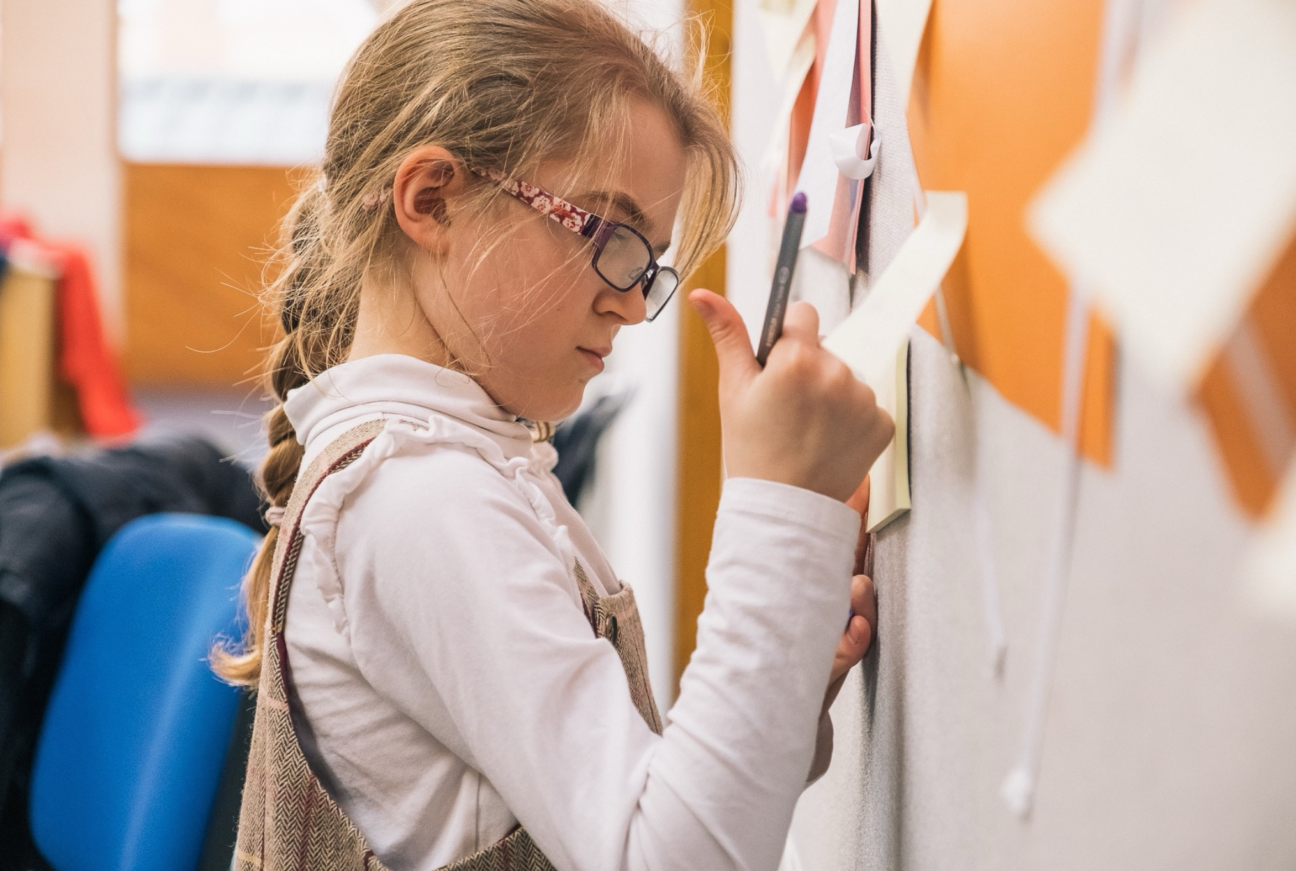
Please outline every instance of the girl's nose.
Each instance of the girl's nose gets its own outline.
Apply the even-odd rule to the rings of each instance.
[[[594,301],[594,310],[600,314],[611,313],[617,315],[627,326],[643,322],[646,318],[646,301],[641,286],[637,285],[626,291],[619,291],[604,283]]]

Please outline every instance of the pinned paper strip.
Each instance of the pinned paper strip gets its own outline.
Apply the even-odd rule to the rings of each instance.
[[[907,106],[916,62],[932,4],[932,0],[876,0],[877,24],[887,42],[892,61],[902,106]]]
[[[1037,791],[1047,713],[1051,695],[1074,541],[1081,468],[1078,439],[1083,399],[1083,387],[1090,321],[1088,309],[1090,293],[1081,274],[1073,274],[1069,283],[1064,337],[1061,394],[1061,432],[1063,448],[1061,479],[1041,580],[1042,589],[1036,657],[1027,696],[1021,747],[1018,757],[1001,786],[1000,795],[1012,812],[1024,818],[1031,812]],[[1142,17],[1143,0],[1107,0],[1104,7],[1104,24],[1090,131],[1105,129],[1115,104],[1120,70],[1138,50],[1136,24]]]
[[[909,331],[952,263],[963,241],[967,225],[967,197],[961,192],[928,192],[926,213],[862,304],[824,340],[824,346],[849,365],[856,375],[875,389],[894,364],[898,350],[908,338]]]
[[[995,679],[1002,676],[1007,654],[1007,636],[1003,618],[997,566],[993,545],[993,523],[986,494],[987,484],[983,462],[978,457],[972,493],[972,506],[977,554],[978,574],[981,588],[983,621],[987,637],[989,672]],[[962,373],[967,377],[967,370]]]
[[[830,135],[829,140],[834,162],[839,172],[845,177],[856,180],[862,180],[871,176],[877,162],[880,145],[880,137],[875,127],[868,124],[859,124]]]
[[[1200,0],[1171,22],[1164,39],[1150,45],[1134,71],[1126,98],[1053,180],[1030,214],[1030,227],[1045,249],[1073,275],[1086,279],[1126,339],[1130,354],[1142,357],[1151,372],[1176,389],[1187,390],[1197,382],[1212,352],[1223,343],[1296,224],[1296,112],[1289,109],[1296,89],[1296,5],[1270,0]]]
[[[1251,319],[1244,317],[1224,347],[1223,360],[1230,372],[1240,406],[1250,426],[1262,458],[1278,479],[1296,450],[1296,433],[1285,391],[1269,362],[1263,341]],[[1288,289],[1296,294],[1296,286]]]
[[[1296,332],[1296,233],[1284,253],[1261,287],[1231,336],[1209,366],[1196,392],[1196,400],[1204,412],[1237,505],[1251,518],[1262,519],[1272,511],[1286,471],[1296,459],[1296,346],[1291,341]]]
[[[787,50],[787,33],[777,48],[771,48],[771,57],[786,58],[788,75],[783,78],[785,92],[776,120],[776,132],[762,165],[775,171],[761,174],[774,178],[771,215],[781,214],[794,190],[806,193],[811,203],[802,248],[813,248],[845,267],[838,276],[843,284],[856,270],[857,237],[865,198],[860,165],[869,159],[872,88],[872,0],[818,0],[796,48]],[[787,0],[785,16],[790,34],[801,21],[792,14],[802,8]],[[846,175],[837,169],[839,155],[860,148]],[[837,142],[848,128],[856,131],[849,145]],[[762,18],[768,28],[778,19],[768,8]]]
[[[772,166],[785,161],[787,140],[793,109],[811,71],[816,57],[816,40],[814,30],[810,25],[818,0],[761,0],[757,16],[765,37],[767,56],[771,69],[782,90],[775,116],[776,126],[770,147],[762,161]]]
[[[1074,284],[1068,297],[1067,328],[1064,340],[1062,445],[1064,450],[1058,499],[1049,536],[1047,560],[1039,582],[1042,588],[1036,658],[1026,699],[1026,712],[1020,754],[1001,786],[1001,796],[1009,808],[1019,816],[1026,817],[1033,807],[1043,749],[1044,729],[1052,687],[1068,583],[1079,491],[1081,464],[1077,443],[1089,322],[1085,297]]]
[[[1276,509],[1267,520],[1255,538],[1247,563],[1247,593],[1252,602],[1268,614],[1289,623],[1296,624],[1296,464],[1288,472],[1278,498]]]
[[[802,246],[807,247],[818,243],[828,235],[838,188],[838,172],[830,137],[844,128],[848,118],[856,68],[859,39],[859,0],[837,0],[832,19],[829,40],[820,74],[811,127],[805,157],[795,189],[805,193],[811,206],[807,216]]]
[[[774,201],[771,215],[786,211],[785,204],[780,208],[780,195],[787,184],[787,151],[794,109],[815,60],[815,41],[813,35],[807,32],[791,57],[785,70],[780,70],[782,91],[779,107],[776,111],[777,126],[771,138],[771,144],[761,159],[761,177],[774,181]]]

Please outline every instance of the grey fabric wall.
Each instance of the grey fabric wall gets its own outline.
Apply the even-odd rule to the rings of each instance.
[[[1084,467],[1034,810],[1023,820],[1007,809],[998,792],[1021,747],[1029,685],[1040,643],[1041,596],[1049,536],[1063,474],[1063,448],[1057,436],[1004,400],[972,372],[965,378],[936,339],[914,329],[910,371],[912,512],[879,534],[875,570],[881,608],[877,643],[833,708],[838,740],[832,770],[803,797],[793,828],[794,842],[805,869],[1288,869],[1296,867],[1296,633],[1249,606],[1239,571],[1250,531],[1233,506],[1200,416],[1184,400],[1159,392],[1126,360],[1119,365],[1114,468]],[[880,275],[910,229],[912,164],[882,45],[874,107],[883,139],[880,164],[872,181],[870,269]],[[985,483],[1008,647],[1002,676],[990,669],[973,523],[972,490],[978,463]],[[860,276],[855,303],[867,292],[867,276]]]

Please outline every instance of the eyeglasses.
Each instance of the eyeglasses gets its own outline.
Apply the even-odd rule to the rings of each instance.
[[[497,185],[505,192],[554,220],[570,231],[593,241],[595,248],[591,264],[596,273],[609,285],[622,293],[640,285],[646,304],[646,319],[651,322],[667,304],[680,284],[680,276],[673,268],[659,264],[647,239],[631,226],[609,220],[572,204],[541,188],[510,178],[497,171],[472,168],[473,172]]]

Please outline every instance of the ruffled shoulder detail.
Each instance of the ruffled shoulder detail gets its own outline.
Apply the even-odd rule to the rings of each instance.
[[[558,453],[552,444],[547,441],[541,441],[533,444],[529,460],[533,470],[542,473],[551,473],[558,460]]]
[[[381,463],[392,456],[441,448],[449,448],[474,452],[502,475],[530,505],[541,525],[550,534],[565,566],[575,566],[576,555],[567,526],[561,523],[533,477],[551,471],[557,458],[556,451],[546,443],[536,444],[529,456],[507,458],[498,443],[468,424],[434,413],[421,427],[404,418],[389,418],[383,430],[349,466],[332,474],[319,486],[303,509],[300,522],[301,532],[316,544],[323,564],[315,565],[319,588],[339,633],[348,637],[349,628],[343,601],[341,579],[335,555],[337,529],[341,510],[347,499],[374,471]]]

